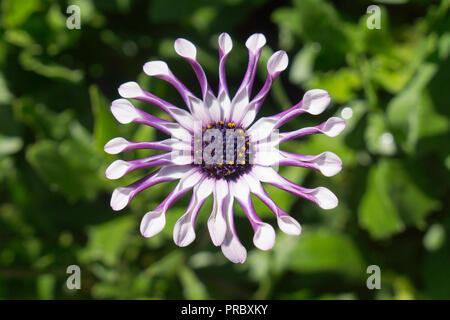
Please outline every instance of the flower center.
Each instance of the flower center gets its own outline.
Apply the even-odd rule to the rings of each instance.
[[[202,137],[194,137],[194,144],[193,152],[194,160],[194,164],[200,167],[204,173],[213,178],[220,179],[232,180],[237,178],[250,170],[251,166],[250,160],[250,146],[249,139],[243,128],[236,127],[235,123],[221,121],[217,123],[212,123],[203,128],[203,132]]]

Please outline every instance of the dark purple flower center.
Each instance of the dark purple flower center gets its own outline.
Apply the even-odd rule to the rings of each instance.
[[[197,144],[194,143],[193,153],[194,159],[194,165],[199,166],[206,175],[212,178],[219,179],[234,180],[251,169],[250,156],[250,146],[249,139],[244,129],[238,127],[232,122],[225,122],[221,121],[217,123],[212,123],[203,128],[203,136],[201,140],[196,137]]]

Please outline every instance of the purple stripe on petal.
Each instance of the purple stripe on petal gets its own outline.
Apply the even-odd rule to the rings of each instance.
[[[194,188],[192,197],[185,214],[177,221],[174,227],[173,237],[175,244],[181,247],[185,247],[191,243],[195,240],[195,222],[199,211],[202,206],[208,197],[212,193],[214,186],[214,179],[205,178],[198,184]]]
[[[185,39],[180,38],[175,41],[174,45],[175,51],[189,63],[194,71],[200,84],[202,91],[202,98],[204,99],[207,92],[213,93],[209,85],[207,80],[206,75],[203,69],[196,59],[197,51],[195,46],[189,41]]]
[[[307,127],[296,130],[290,132],[280,133],[280,144],[295,138],[303,137],[304,136],[314,134],[324,134],[330,137],[334,137],[340,134],[344,130],[345,126],[345,121],[340,118],[336,117],[331,117],[326,121],[318,126],[312,127]]]
[[[253,239],[253,241],[256,247],[262,250],[270,250],[273,246],[275,242],[275,232],[272,226],[268,224],[263,222],[258,216],[255,211],[253,205],[251,198],[250,191],[247,181],[241,177],[241,178],[236,181],[232,181],[230,184],[230,189],[233,194],[233,196],[237,199],[248,218],[253,228],[255,233]]]
[[[286,233],[290,235],[299,235],[301,232],[301,227],[299,223],[287,213],[280,208],[270,197],[265,190],[257,178],[251,173],[244,176],[244,179],[249,183],[250,191],[254,194],[264,203],[275,213],[277,218],[277,222],[281,230]]]
[[[151,61],[144,64],[143,69],[146,74],[166,81],[172,85],[179,93],[185,102],[188,108],[190,108],[188,97],[194,95],[172,72],[164,61]]]
[[[228,55],[232,49],[233,46],[231,38],[227,33],[223,33],[218,37],[219,57],[219,78],[218,97],[224,92],[227,96],[229,95],[228,90],[226,76],[226,62]]]
[[[221,249],[225,257],[234,263],[244,263],[247,256],[247,252],[245,248],[241,243],[238,237],[234,226],[233,207],[234,197],[230,194],[225,198],[223,206],[226,218],[227,228],[226,234],[224,239],[221,245]]]
[[[247,69],[242,82],[237,92],[238,92],[246,88],[249,94],[251,93],[253,82],[256,74],[257,66],[261,53],[262,49],[266,43],[266,39],[264,35],[260,33],[257,33],[250,36],[246,42],[246,46],[248,49],[249,58],[248,65]]]
[[[121,187],[117,188],[113,191],[110,204],[113,210],[117,211],[122,209],[126,207],[131,200],[140,192],[152,186],[160,183],[179,179],[184,176],[187,172],[191,173],[191,171],[194,172],[191,165],[187,165],[183,166],[172,166],[164,167],[137,181],[125,187]]]
[[[193,119],[190,113],[183,109],[179,108],[160,98],[150,93],[143,89],[135,82],[128,82],[123,84],[119,88],[119,94],[124,98],[134,99],[146,102],[154,105],[167,113],[167,114],[181,125],[191,132],[192,132],[192,125]]]
[[[254,174],[260,181],[268,183],[275,186],[279,188],[316,203],[323,209],[332,209],[336,207],[338,203],[338,199],[336,197],[331,191],[326,188],[322,187],[318,187],[314,189],[310,189],[299,186],[287,179],[281,176],[277,173],[270,167],[264,167],[256,165],[251,169]]]
[[[291,153],[284,151],[280,151],[280,154],[286,158],[280,160],[279,165],[284,165],[297,166],[309,168],[320,171],[323,175],[328,177],[333,176],[340,172],[342,168],[342,162],[340,158],[335,154],[331,152],[324,152],[318,155],[302,155]]]

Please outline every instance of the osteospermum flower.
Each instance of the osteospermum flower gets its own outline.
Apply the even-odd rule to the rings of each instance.
[[[209,85],[203,69],[196,59],[197,54],[196,47],[186,39],[177,39],[174,45],[175,51],[190,64],[200,84],[202,97],[197,97],[177,78],[164,61],[150,61],[142,67],[146,74],[166,81],[175,87],[184,101],[188,110],[180,108],[144,90],[135,82],[127,82],[119,87],[119,93],[124,99],[112,101],[111,110],[116,119],[123,124],[134,122],[151,126],[170,136],[166,140],[156,141],[132,142],[120,137],[112,139],[105,146],[105,152],[112,154],[138,149],[150,149],[163,150],[168,152],[141,159],[130,161],[116,160],[106,169],[106,176],[110,179],[117,179],[134,170],[152,167],[161,167],[147,176],[125,187],[116,188],[112,193],[111,206],[114,210],[121,210],[141,191],[163,182],[179,180],[177,185],[161,204],[144,216],[139,228],[144,237],[151,237],[159,233],[165,226],[167,212],[174,202],[192,189],[193,194],[185,213],[176,223],[173,233],[174,242],[181,247],[189,245],[195,238],[194,226],[198,212],[207,198],[213,194],[213,208],[207,224],[212,241],[215,246],[220,246],[224,255],[234,263],[246,261],[246,250],[239,240],[234,226],[233,207],[235,198],[248,218],[254,231],[253,244],[261,250],[271,249],[275,241],[275,232],[272,226],[260,219],[253,206],[251,197],[252,193],[260,199],[275,213],[279,228],[289,235],[300,235],[301,225],[274,202],[266,192],[261,183],[267,183],[314,202],[324,209],[331,209],[337,206],[338,201],[335,195],[325,187],[309,189],[298,185],[281,176],[273,169],[272,165],[284,165],[306,167],[320,171],[324,176],[333,176],[341,170],[342,163],[338,156],[330,152],[324,152],[318,155],[300,155],[279,150],[277,146],[292,139],[312,134],[323,134],[334,138],[345,128],[345,121],[334,116],[318,126],[303,128],[289,132],[281,132],[273,138],[272,134],[289,120],[304,113],[317,115],[324,111],[330,102],[330,97],[326,91],[319,89],[307,91],[300,102],[285,111],[269,117],[264,117],[253,123],[276,77],[287,68],[288,60],[286,52],[277,50],[267,62],[268,75],[263,87],[252,97],[252,88],[260,55],[266,40],[262,34],[254,34],[245,42],[250,56],[246,73],[234,97],[230,98],[225,75],[225,62],[232,48],[232,42],[229,34],[223,33],[218,38],[219,56],[219,83],[217,96]],[[166,112],[174,121],[167,121],[149,114],[137,108],[126,99],[134,99],[147,102]]]

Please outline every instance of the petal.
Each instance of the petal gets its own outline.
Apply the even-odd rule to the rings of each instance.
[[[116,137],[107,142],[104,147],[104,151],[107,153],[112,154],[117,154],[125,150],[129,145],[129,141],[121,137]]]
[[[147,238],[151,237],[157,234],[162,231],[165,225],[166,221],[165,217],[165,213],[161,211],[157,212],[153,211],[154,212],[150,212],[146,213],[141,221],[140,227],[140,231],[143,236]]]
[[[204,179],[202,182],[194,187],[193,195],[191,199],[190,203],[185,214],[179,219],[175,225],[173,233],[173,237],[175,244],[181,247],[187,246],[194,241],[195,237],[195,231],[194,227],[196,218],[199,210],[207,198],[212,192],[214,185],[214,180],[210,179]]]
[[[264,251],[272,249],[275,243],[275,232],[272,226],[266,223],[260,223],[255,233],[253,240],[255,246],[261,250],[265,250]]]
[[[221,94],[228,96],[228,90],[226,78],[226,70],[225,66],[228,55],[232,49],[233,46],[231,38],[227,33],[223,33],[218,37],[219,55],[219,83],[218,96],[220,97]]]
[[[267,65],[267,67],[268,73],[273,76],[271,77],[276,77],[279,73],[283,71],[287,68],[289,61],[289,60],[286,52],[282,50],[276,52],[269,58]]]
[[[251,35],[247,40],[245,44],[248,49],[251,53],[255,54],[263,48],[266,43],[266,39],[264,35],[260,33],[256,33],[256,34]]]
[[[281,189],[289,192],[306,199],[314,202],[319,205],[322,209],[326,209],[326,210],[335,208],[338,204],[338,200],[336,196],[328,189],[324,187],[318,187],[314,189],[310,189],[299,186],[287,179],[282,177],[277,173],[270,167],[265,167],[257,165],[252,166],[252,172],[259,180],[273,185]]]
[[[135,82],[128,82],[123,84],[119,88],[119,94],[124,98],[136,99],[142,101],[152,104],[164,111],[172,118],[188,130],[193,131],[191,126],[193,119],[190,113],[185,110],[181,109],[158,97],[148,92],[143,89]],[[144,112],[140,110],[139,113]]]
[[[227,196],[229,195],[229,190],[228,183],[224,180],[218,180],[215,182],[214,195],[214,200],[213,209],[211,214],[208,220],[208,228],[212,241],[215,246],[221,245],[224,241],[227,230],[227,225],[225,215],[225,211],[223,207]]]
[[[237,124],[239,124],[244,116],[245,116],[245,112],[247,107],[249,103],[249,94],[248,89],[249,88],[245,87],[244,88],[237,92],[231,103],[232,116],[229,120],[234,122]]]
[[[277,220],[278,225],[281,230],[285,233],[289,235],[293,235],[296,236],[301,234],[301,225],[293,218],[290,216],[286,215],[284,216],[280,216]]]
[[[280,50],[274,53],[269,59],[267,66],[268,74],[265,82],[262,88],[252,101],[254,111],[246,115],[245,124],[244,129],[252,123],[260,109],[274,81],[282,71],[286,69],[288,64],[288,57],[285,51]]]
[[[104,145],[104,152],[111,154],[117,154],[121,152],[139,149],[149,149],[164,150],[168,151],[173,150],[191,150],[191,146],[183,141],[176,139],[168,139],[161,141],[130,142],[125,139],[121,137],[117,137],[112,139]]]
[[[313,89],[306,92],[303,97],[301,109],[311,114],[316,115],[320,114],[326,109],[330,102],[331,98],[326,90],[318,89]]]
[[[118,99],[114,101],[113,102],[111,106],[111,111],[117,121],[123,124],[127,124],[132,122],[140,117],[136,109],[128,100],[124,99]]]
[[[313,156],[305,155],[301,155],[290,153],[284,151],[280,151],[280,154],[285,158],[279,160],[279,165],[291,165],[310,168],[320,171],[324,176],[330,177],[335,175],[341,171],[342,167],[342,162],[340,158],[335,154],[331,152],[324,152],[318,155]]]
[[[136,194],[152,186],[160,183],[169,181],[179,179],[186,175],[192,176],[195,170],[191,165],[187,165],[183,166],[170,166],[164,167],[137,181],[130,185],[126,187],[121,187],[117,188],[113,191],[111,199],[110,204],[113,210],[117,211],[122,209],[126,207]]]
[[[209,111],[210,116],[212,120],[212,121],[217,122],[222,119],[221,108],[219,102],[216,98],[215,96],[208,92],[207,93],[204,102],[205,106]]]
[[[246,88],[250,96],[256,72],[258,63],[261,53],[262,49],[266,42],[265,36],[261,33],[257,33],[250,36],[246,42],[246,46],[248,49],[249,60],[248,61],[248,66],[246,72],[239,88],[237,91],[238,92]]]
[[[195,60],[196,58],[197,51],[195,45],[194,45],[189,41],[185,39],[180,38],[175,40],[174,47],[177,54],[185,58]]]
[[[147,75],[155,77],[166,81],[172,85],[179,93],[185,102],[189,109],[189,105],[188,98],[190,96],[194,96],[194,94],[188,89],[186,87],[172,72],[164,61],[150,61],[143,65],[143,70]]]
[[[225,257],[234,263],[244,263],[247,256],[247,252],[244,246],[240,242],[235,230],[234,226],[233,215],[233,204],[234,198],[230,193],[226,198],[224,202],[224,208],[226,216],[227,226],[227,231],[224,240],[221,245],[221,249]]]
[[[125,161],[121,160],[117,160],[112,163],[108,167],[106,170],[105,174],[108,179],[112,179],[112,180],[120,178],[126,174],[132,165],[129,163]]]
[[[193,97],[189,97],[189,102],[194,116],[197,120],[202,122],[202,126],[204,126],[212,121],[210,116],[209,111],[205,106],[204,102],[201,100],[197,98]]]
[[[204,71],[200,64],[196,61],[196,57],[197,51],[195,46],[188,40],[179,38],[175,41],[174,45],[175,51],[189,63],[194,71],[199,82],[202,90],[202,98],[204,99],[208,91],[213,94],[210,88]]]
[[[251,173],[244,176],[244,177],[250,187],[250,191],[254,194],[264,203],[276,214],[277,220],[278,225],[282,231],[290,235],[299,235],[301,232],[301,227],[299,223],[280,208],[279,208],[266,192],[257,178]]]
[[[326,121],[318,126],[312,127],[307,127],[303,128],[293,131],[280,133],[280,144],[290,140],[296,138],[302,137],[308,135],[321,133],[326,135],[330,137],[335,137],[341,133],[346,127],[345,121],[340,118],[336,117],[331,117]]]
[[[233,195],[237,199],[248,218],[253,228],[255,233],[253,239],[254,245],[258,248],[262,250],[268,250],[272,248],[275,243],[275,232],[272,226],[268,224],[263,222],[257,215],[254,209],[251,198],[249,185],[245,179],[241,177],[238,180],[230,182],[230,190]]]

